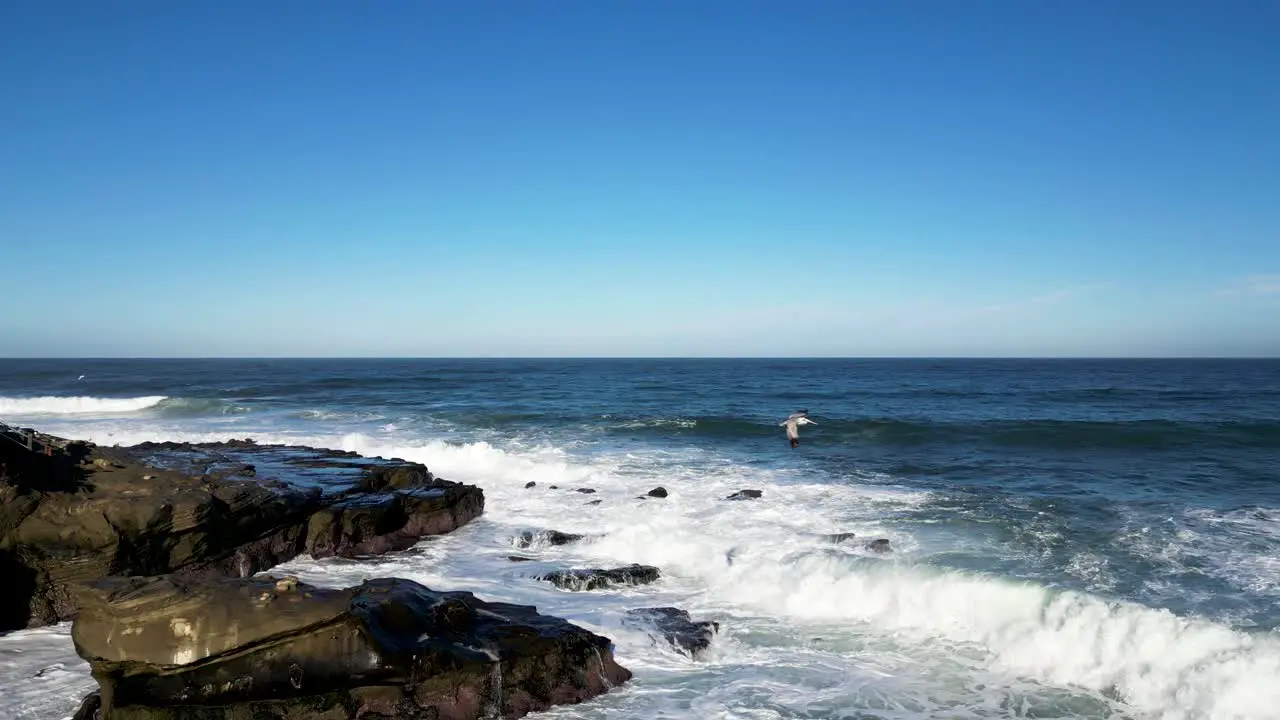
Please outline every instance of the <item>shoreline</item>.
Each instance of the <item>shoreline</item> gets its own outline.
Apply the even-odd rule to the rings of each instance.
[[[92,717],[99,701],[111,720],[113,702],[156,703],[157,711],[179,698],[123,690],[110,669],[112,662],[138,663],[139,657],[103,658],[87,650],[102,633],[119,634],[123,618],[91,630],[83,610],[97,592],[109,605],[119,583],[171,583],[157,613],[191,605],[184,598],[219,587],[254,587],[268,579],[291,591],[297,580],[271,577],[270,570],[300,556],[361,558],[405,551],[420,541],[462,527],[484,511],[483,490],[434,477],[423,464],[301,446],[259,445],[250,440],[209,443],[155,443],[107,447],[40,433],[18,435],[35,441],[36,450],[8,436],[0,449],[0,507],[12,508],[0,517],[0,565],[9,577],[21,578],[0,616],[4,631],[38,628],[70,620],[80,657],[90,662],[103,692],[100,701],[88,697],[77,717]],[[462,633],[481,634],[457,647],[492,646],[492,661],[503,665],[531,662],[585,669],[587,676],[557,675],[534,681],[512,671],[513,680],[496,688],[482,683],[469,692],[491,698],[479,704],[456,694],[446,697],[407,685],[404,689],[420,705],[415,712],[460,718],[478,717],[488,701],[510,704],[509,718],[564,702],[581,702],[627,682],[631,672],[612,661],[612,640],[574,660],[533,660],[541,654],[561,651],[503,644],[480,625],[455,619],[446,626]],[[696,650],[710,642],[710,632],[684,615],[651,617],[648,626]],[[294,706],[303,698],[295,690],[271,691],[272,683],[260,678],[258,691],[234,693],[227,700],[258,708]],[[361,689],[365,673],[353,673],[351,690],[327,697],[328,706],[356,715],[374,707],[391,707]],[[585,591],[646,580],[599,569],[599,577],[566,579],[548,576],[546,581]],[[586,638],[600,637],[560,619],[508,605],[513,621],[551,630],[557,622]],[[397,645],[408,636],[392,632],[381,651],[387,672],[400,676]],[[429,619],[432,603],[409,599],[430,589],[405,588],[408,611]],[[212,660],[181,653],[161,665],[207,666]],[[267,665],[248,663],[255,677],[280,676]],[[307,668],[321,673],[332,664],[319,653]],[[179,639],[155,640],[148,647],[181,647]],[[590,670],[589,655],[613,669]],[[480,605],[467,616],[495,612]],[[221,621],[210,620],[204,632],[214,632]],[[244,653],[235,646],[222,652],[229,657]],[[320,590],[305,590],[297,597],[314,598]],[[385,620],[359,620],[385,626]]]

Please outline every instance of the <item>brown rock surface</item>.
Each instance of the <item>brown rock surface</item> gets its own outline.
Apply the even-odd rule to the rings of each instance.
[[[286,578],[223,579],[197,582],[171,576],[155,578],[110,578],[86,584],[80,592],[81,611],[72,628],[77,652],[88,661],[100,686],[101,720],[274,720],[283,718],[453,720],[498,716],[514,718],[558,704],[582,702],[630,679],[631,673],[615,662],[610,641],[560,619],[538,614],[533,607],[482,601],[465,592],[437,592],[405,579],[380,579],[342,590],[320,589]]]
[[[260,446],[248,441],[201,445],[148,443],[130,448],[105,448],[43,436],[50,451],[34,452],[7,437],[0,438],[0,577],[5,578],[6,591],[0,594],[0,631],[39,626],[69,619],[76,613],[70,586],[102,577],[176,573],[193,577],[246,577],[312,550],[318,555],[379,553],[408,547],[422,537],[447,532],[483,513],[482,490],[434,478],[421,464],[361,457],[348,453],[279,446]]]

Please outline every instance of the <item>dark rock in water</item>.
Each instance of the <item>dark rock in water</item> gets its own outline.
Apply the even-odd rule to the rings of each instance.
[[[623,619],[623,625],[634,628],[653,628],[668,642],[678,649],[695,658],[708,649],[714,636],[719,630],[719,623],[712,621],[694,622],[687,611],[671,607],[635,609],[627,612]]]
[[[753,500],[762,497],[763,491],[751,489],[744,489],[725,498],[727,500],[745,500],[749,499]]]
[[[526,483],[524,487],[527,489],[532,488],[536,486],[536,481],[530,481]]]
[[[73,716],[70,720],[103,720],[100,713],[101,703],[100,693],[96,691],[86,696]]]
[[[396,466],[378,467],[369,467],[363,470],[363,475],[353,490],[360,492],[382,492],[394,490],[409,490],[427,487],[437,487],[439,482],[426,467],[414,463]]]
[[[633,564],[625,567],[606,569],[593,568],[585,569],[574,569],[553,572],[538,578],[549,582],[563,589],[579,591],[594,590],[616,585],[637,585],[653,583],[661,577],[657,567]]]
[[[432,479],[429,485],[420,485],[411,490],[351,495],[311,515],[307,530],[307,551],[315,558],[334,556],[351,557],[407,549],[425,537],[447,533],[479,516],[483,512],[484,502],[482,491],[476,487]]]
[[[598,505],[602,503],[602,500],[598,499],[590,501],[585,504],[588,505]]]
[[[525,531],[514,539],[515,546],[519,548],[527,548],[539,543],[540,541],[553,546],[565,545],[583,539],[585,535],[564,533],[555,530],[537,532],[531,531]]]
[[[155,578],[109,578],[87,584],[79,594],[81,609],[71,630],[77,653],[89,662],[100,687],[103,720],[371,720],[516,718],[560,704],[583,702],[629,680],[632,674],[615,662],[610,640],[527,606],[481,601],[468,592],[438,592],[406,579],[378,579],[341,590],[315,588],[290,578],[265,577],[192,583],[168,576]]]
[[[549,488],[550,489],[554,490],[559,489],[558,486],[554,485],[550,485]]]
[[[828,541],[835,543],[842,543],[856,538],[856,534],[851,532],[847,533],[828,534],[823,537]]]
[[[508,560],[512,562],[532,562],[536,559],[520,556],[512,555],[508,556]]]
[[[577,492],[585,494],[591,494],[596,492],[596,489],[586,488],[578,488]]]
[[[0,631],[40,626],[70,619],[76,614],[70,586],[103,577],[176,574],[192,578],[245,577],[313,550],[319,555],[378,552],[405,547],[424,536],[453,529],[483,511],[483,493],[477,488],[435,479],[421,465],[308,448],[258,445],[244,441],[204,444],[148,443],[128,448],[105,448],[48,437],[48,455],[0,438],[0,575],[6,586],[0,597]],[[255,478],[245,477],[246,459],[253,459]]]
[[[878,553],[887,553],[892,552],[889,539],[877,539],[866,545],[866,549]]]
[[[661,487],[656,487],[648,492],[647,495],[654,498],[664,498],[668,497],[668,492],[665,488]]]

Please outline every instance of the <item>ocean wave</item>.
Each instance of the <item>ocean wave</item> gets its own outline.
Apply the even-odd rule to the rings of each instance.
[[[837,419],[812,415],[817,423],[801,431],[811,437],[853,445],[912,446],[964,443],[1013,448],[1078,449],[1158,449],[1183,447],[1190,443],[1205,442],[1228,446],[1280,448],[1280,423],[1262,421],[1242,422],[1142,420],[1122,421],[1017,420],[985,420],[946,422],[929,422],[889,419]],[[654,435],[676,433],[714,438],[747,437],[780,432],[777,422],[726,416],[646,419],[607,418],[606,432]]]
[[[23,416],[96,415],[149,414],[172,418],[194,418],[246,413],[252,411],[251,407],[216,398],[188,398],[157,395],[151,396],[116,398],[82,396],[0,397],[0,416]]]
[[[455,547],[464,564],[487,552],[497,557],[509,553],[511,533],[549,528],[587,535],[583,541],[565,547],[532,548],[545,559],[657,565],[665,576],[657,589],[680,594],[723,618],[771,618],[802,639],[820,625],[886,643],[908,642],[914,653],[949,663],[1059,688],[1081,688],[1121,701],[1142,715],[1167,719],[1277,717],[1280,707],[1280,637],[1090,593],[929,565],[915,554],[910,534],[879,524],[895,504],[920,504],[929,495],[890,488],[784,481],[776,475],[736,465],[692,467],[678,463],[651,464],[646,472],[627,469],[634,456],[579,459],[550,444],[517,450],[484,443],[416,442],[356,434],[322,437],[265,434],[257,441],[315,445],[424,462],[443,478],[482,484],[487,497],[485,521],[469,527],[466,538],[445,538],[430,545],[438,554]],[[460,582],[442,576],[443,565],[390,558],[368,566],[300,560],[290,566],[339,584],[390,570],[412,577],[424,571],[435,585]],[[549,612],[595,612],[596,600],[542,590],[479,567],[464,578],[466,585],[521,601],[555,599]],[[822,541],[821,532],[854,531],[858,537],[889,537],[898,551],[887,558],[873,557],[855,543],[848,548]],[[721,498],[741,486],[763,488],[763,500],[749,503],[724,502]],[[637,500],[634,495],[659,482],[671,492],[662,502]],[[583,497],[568,490],[590,486],[603,504],[585,512]],[[181,440],[222,439],[199,433]],[[482,528],[495,537],[477,539]],[[586,601],[593,609],[574,608]]]
[[[163,396],[148,396],[124,398],[108,398],[84,396],[44,396],[42,397],[0,397],[0,415],[19,416],[27,416],[130,413],[154,407],[170,398]]]
[[[195,418],[212,416],[241,414],[251,412],[253,407],[238,404],[225,400],[214,398],[166,398],[155,405],[151,408],[160,415],[171,418]]]

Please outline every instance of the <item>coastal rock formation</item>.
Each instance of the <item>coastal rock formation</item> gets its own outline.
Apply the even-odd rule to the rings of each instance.
[[[553,530],[545,531],[525,531],[512,540],[515,547],[523,549],[541,545],[556,546],[564,545],[581,540],[585,537],[585,535],[565,533]]]
[[[687,611],[672,607],[658,607],[636,609],[627,612],[623,619],[624,626],[653,632],[677,649],[694,658],[698,657],[708,649],[715,635],[719,630],[719,623],[712,621],[694,622]]]
[[[483,494],[479,488],[431,478],[422,481],[420,485],[391,493],[363,493],[344,498],[311,515],[307,531],[307,551],[315,558],[332,556],[353,557],[407,549],[424,537],[448,533],[482,514],[484,503]]]
[[[867,550],[879,553],[887,553],[892,552],[892,548],[890,546],[890,540],[882,538],[881,539],[877,539],[869,543],[865,546]]]
[[[168,576],[155,578],[110,578],[88,584],[80,593],[81,609],[71,632],[78,654],[89,662],[100,687],[101,720],[212,720],[321,718],[325,720],[517,718],[555,705],[585,701],[631,679],[631,673],[615,662],[610,640],[527,606],[480,601],[468,592],[438,592],[406,579],[378,579],[341,590],[315,588],[287,576],[195,582]]]
[[[352,453],[279,446],[259,446],[247,440],[201,445],[148,443],[130,448],[107,448],[40,435],[40,447],[28,448],[9,435],[0,438],[0,573],[7,585],[0,597],[0,631],[45,625],[73,618],[76,609],[70,589],[74,584],[107,576],[179,574],[194,578],[245,577],[308,552],[346,555],[400,549],[425,536],[451,530],[483,512],[483,493],[477,488],[436,479],[420,464],[360,457]]]
[[[560,588],[568,590],[583,591],[595,590],[617,585],[636,585],[652,583],[660,578],[659,568],[645,565],[633,564],[625,567],[608,569],[592,568],[557,571],[542,576],[538,579],[548,581]]]
[[[762,497],[762,491],[754,489],[743,489],[725,498],[727,500],[732,500],[736,501],[745,500],[754,500]]]

